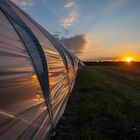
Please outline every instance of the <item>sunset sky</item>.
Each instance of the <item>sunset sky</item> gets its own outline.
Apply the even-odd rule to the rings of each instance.
[[[131,57],[135,60],[140,61],[140,0],[12,0],[17,4],[33,18],[53,35],[58,35],[59,39],[60,39],[74,52],[83,60],[92,60],[90,61],[99,60],[123,60],[124,57]]]

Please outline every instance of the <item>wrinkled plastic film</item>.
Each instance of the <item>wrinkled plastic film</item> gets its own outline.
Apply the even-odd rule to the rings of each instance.
[[[1,139],[7,139],[10,137],[14,138],[12,139],[17,139],[18,137],[26,135],[26,133],[31,131],[32,132],[39,127],[40,127],[41,117],[42,117],[43,121],[48,115],[47,107],[46,106],[44,97],[37,78],[31,63],[32,63],[28,54],[22,42],[17,34],[14,29],[1,11],[0,12],[0,25],[1,23],[0,30],[0,55],[0,110],[0,122],[1,130],[0,128]],[[48,128],[50,124],[50,122],[48,122]],[[9,36],[7,37],[4,36]]]
[[[66,49],[52,36],[31,18],[20,9],[9,1],[5,1],[15,12],[31,31],[37,39],[38,42],[45,56],[45,60],[47,64],[46,68],[48,71],[48,76],[41,77],[48,80],[49,85],[44,85],[45,87],[49,86],[49,97],[47,100],[51,108],[49,109],[51,112],[52,122],[50,122],[50,117],[48,113],[48,109],[46,105],[46,99],[45,99],[41,88],[41,84],[38,80],[36,70],[45,70],[43,68],[42,61],[40,61],[40,55],[38,52],[39,50],[32,49],[34,46],[34,40],[24,32],[25,28],[21,28],[21,32],[28,41],[31,47],[32,51],[30,50],[34,55],[32,60],[24,46],[21,39],[16,32],[12,26],[1,12],[0,16],[4,18],[6,21],[0,19],[0,42],[1,40],[0,49],[0,90],[0,100],[4,100],[1,104],[1,114],[0,123],[2,127],[0,131],[1,137],[3,139],[7,139],[7,136],[12,136],[17,130],[17,134],[11,138],[16,139],[44,139],[49,133],[52,128],[51,123],[55,126],[61,117],[65,109],[66,104],[70,93],[74,86],[75,80],[77,73],[79,61],[75,56]],[[38,67],[39,69],[34,68],[33,62],[37,62]],[[11,59],[6,64],[2,63],[7,60]],[[11,99],[8,98],[11,97]]]
[[[62,90],[63,88],[59,86],[59,84],[62,85],[63,83],[67,85],[64,85],[68,87],[68,80],[66,68],[60,55],[58,52],[47,38],[47,37],[43,35],[39,29],[27,18],[24,14],[16,9],[15,9],[18,13],[20,16],[32,30],[36,36],[39,36],[38,41],[39,39],[40,44],[43,44],[42,48],[43,48],[46,58],[48,65],[49,80],[50,86],[50,94],[51,98],[52,106],[55,106],[55,102],[52,100],[55,100],[54,97],[55,94],[59,95],[59,94],[65,98],[61,92],[63,92]],[[70,91],[68,90],[64,92],[68,93]],[[53,47],[53,51],[52,49]]]

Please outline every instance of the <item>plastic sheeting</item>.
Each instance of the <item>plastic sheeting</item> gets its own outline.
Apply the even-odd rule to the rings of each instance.
[[[70,93],[73,87],[77,73],[79,61],[71,52],[64,48],[65,47],[30,17],[19,8],[9,1],[7,0],[0,0],[0,128],[0,139],[5,139],[9,140],[11,136],[13,140],[16,139],[43,139],[49,136],[50,130],[54,128],[61,117],[63,113]],[[45,73],[48,75],[41,77],[39,75],[40,71],[41,73]],[[46,79],[47,83],[43,82],[44,85],[42,85],[42,79]],[[47,97],[45,91],[49,92]],[[42,53],[38,52],[42,49]],[[29,33],[27,35],[27,28]],[[45,60],[42,59],[43,56]],[[21,35],[19,31],[22,33]],[[39,49],[36,47],[40,47]],[[46,65],[42,64],[46,63]]]

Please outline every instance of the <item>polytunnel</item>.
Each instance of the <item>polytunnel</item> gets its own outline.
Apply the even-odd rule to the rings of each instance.
[[[57,40],[48,32],[29,16],[18,7],[9,0],[0,0],[0,138],[1,140],[30,139],[40,140],[49,137],[50,132],[54,129],[57,123],[61,117],[64,111],[69,95],[72,90],[79,67],[79,64],[82,63],[78,58],[67,49]]]

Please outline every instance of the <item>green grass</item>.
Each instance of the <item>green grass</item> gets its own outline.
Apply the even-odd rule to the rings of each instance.
[[[87,66],[80,76],[79,81],[79,88],[78,86],[79,93],[77,109],[77,115],[75,119],[73,128],[73,133],[70,139],[79,140],[136,140],[140,139],[140,71],[135,68],[131,70],[129,66],[124,67],[94,66]]]

